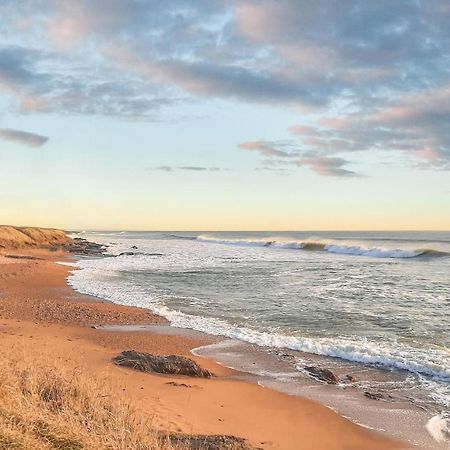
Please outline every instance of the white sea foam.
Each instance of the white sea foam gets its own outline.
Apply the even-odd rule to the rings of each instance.
[[[437,415],[431,418],[426,424],[426,428],[430,435],[438,442],[443,443],[448,442],[450,445],[450,418],[442,414],[441,415]]]
[[[370,248],[358,246],[345,246],[339,245],[327,244],[324,249],[331,253],[336,253],[354,255],[366,256],[382,258],[413,258],[422,255],[424,252],[424,250],[408,250],[396,249],[374,248]]]
[[[131,267],[136,271],[147,264],[142,260],[142,266],[138,263],[139,258],[123,257],[119,258],[110,258],[94,260],[81,260],[76,264],[85,270],[77,270],[72,273],[68,281],[77,291],[103,298],[124,305],[147,307],[155,313],[168,319],[173,326],[181,328],[189,328],[210,334],[223,336],[241,340],[261,346],[284,348],[321,355],[335,357],[351,361],[405,370],[415,374],[427,375],[437,380],[450,381],[450,356],[447,352],[436,349],[415,348],[395,342],[375,342],[360,338],[331,338],[319,337],[315,338],[282,334],[275,332],[253,329],[232,324],[218,318],[196,316],[170,309],[157,298],[151,298],[144,288],[136,284],[117,277],[114,267],[119,263],[124,271]]]

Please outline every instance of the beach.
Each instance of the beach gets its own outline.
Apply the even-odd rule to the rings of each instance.
[[[450,1],[270,0],[197,1],[187,0],[6,0],[0,1],[0,169],[0,450],[138,450],[391,449],[450,450]]]
[[[84,369],[87,377],[107,379],[118,389],[111,396],[125,394],[137,415],[150,418],[154,427],[165,432],[229,435],[245,438],[247,443],[255,448],[280,449],[374,449],[407,448],[406,444],[363,428],[342,417],[330,409],[313,401],[280,393],[268,388],[240,380],[240,373],[224,367],[207,358],[193,356],[190,350],[219,341],[219,337],[202,334],[150,333],[135,331],[113,331],[96,328],[103,325],[163,324],[168,322],[145,309],[118,305],[74,292],[65,282],[72,266],[59,264],[55,262],[75,263],[76,259],[64,251],[50,251],[23,248],[19,249],[4,249],[0,258],[0,339],[3,348],[13,348],[15,354],[43,355],[61,364],[73,364]],[[196,379],[180,376],[147,374],[116,366],[110,361],[121,352],[130,349],[160,355],[174,354],[188,356],[215,374],[213,379]]]

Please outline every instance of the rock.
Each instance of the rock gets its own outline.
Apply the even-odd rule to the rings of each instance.
[[[106,250],[106,246],[93,242],[91,242],[81,238],[74,238],[72,243],[65,245],[64,249],[71,253],[79,255],[90,256],[101,256],[105,254]]]
[[[173,386],[178,387],[191,387],[190,385],[183,383],[179,383],[171,381],[172,382],[167,382],[164,384]]]
[[[134,245],[130,248],[135,249],[139,248],[138,247]]]
[[[377,392],[365,391],[364,394],[365,397],[370,399],[373,400],[391,400],[394,398],[388,394],[380,393],[382,392]]]
[[[352,375],[350,374],[346,374],[344,378],[343,377],[343,381],[350,383],[354,383],[356,382],[356,378]]]
[[[214,375],[207,370],[202,368],[191,359],[181,356],[174,355],[166,356],[157,356],[146,353],[142,353],[131,350],[122,352],[121,354],[113,358],[114,364],[121,366],[128,367],[145,372],[155,372],[163,374],[180,375],[184,375],[194,377],[209,378]]]
[[[316,379],[320,381],[326,382],[328,384],[338,384],[339,380],[337,376],[332,372],[328,369],[325,368],[325,369],[314,366],[306,366],[302,368],[309,373],[309,375]]]
[[[153,253],[135,252],[128,251],[126,252],[122,252],[117,255],[118,256],[158,256],[163,256],[163,254],[161,253]]]
[[[385,397],[384,396],[381,392],[376,392],[364,391],[364,397],[370,398],[370,400],[379,400]]]
[[[294,355],[289,354],[281,352],[278,352],[274,353],[278,356],[279,356],[284,359],[288,359],[291,360],[295,358]]]
[[[176,387],[182,387],[191,388],[194,386],[184,383],[179,383],[173,381],[165,383],[165,384],[170,385]]]
[[[166,436],[171,445],[178,447],[185,448],[189,450],[258,450],[246,443],[245,439],[238,437],[227,435],[194,435],[179,433],[171,433]]]
[[[35,260],[43,260],[43,258],[38,257],[34,256],[18,255],[7,254],[3,256],[11,259],[16,259]]]
[[[383,395],[380,393],[375,393],[367,391],[365,391],[364,394],[364,396],[372,400],[379,400],[383,398]]]

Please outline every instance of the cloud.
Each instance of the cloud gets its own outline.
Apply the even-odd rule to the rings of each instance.
[[[183,166],[178,168],[181,170],[194,171],[204,171],[209,170],[209,169],[205,167],[193,166]]]
[[[2,42],[0,46],[0,99],[7,112],[115,117],[130,120],[162,120],[180,105],[213,99],[274,106],[292,111],[293,121],[299,125],[291,130],[299,141],[292,145],[262,140],[243,143],[242,148],[272,158],[300,159],[308,154],[331,159],[324,166],[304,163],[318,172],[344,171],[331,158],[349,159],[348,152],[391,150],[409,155],[415,163],[440,169],[447,168],[450,160],[448,122],[450,55],[450,8],[447,0],[414,1],[410,0],[346,1],[344,9],[341,0],[234,0],[227,2],[220,0],[151,0],[65,0],[40,0],[38,15],[35,0],[5,0],[0,3],[2,22]],[[303,124],[297,117],[300,110]]]
[[[397,94],[440,83],[448,77],[450,38],[448,25],[450,13],[446,0],[431,0],[426,3],[401,0],[394,5],[389,0],[367,3],[351,0],[341,9],[339,0],[324,0],[313,3],[305,0],[270,0],[198,1],[178,0],[168,3],[162,0],[149,2],[136,0],[69,0],[62,2],[47,0],[40,1],[40,14],[31,21],[26,21],[36,2],[25,0],[18,4],[8,0],[0,4],[0,13],[6,23],[3,47],[7,48],[13,44],[38,51],[27,66],[18,61],[8,69],[17,71],[19,81],[33,81],[39,92],[39,75],[47,79],[47,96],[58,99],[57,103],[48,102],[51,108],[86,114],[106,114],[148,116],[150,110],[158,110],[152,99],[159,99],[158,104],[173,104],[174,90],[195,97],[230,98],[246,102],[325,107],[339,99],[349,98],[361,106],[374,99],[383,101],[387,94]],[[125,96],[114,79],[126,77],[122,85],[137,93],[130,106],[125,104]],[[109,86],[110,109],[106,107],[106,99],[91,94],[97,84]]]
[[[373,151],[383,150],[405,154],[425,167],[432,167],[444,169],[450,169],[450,130],[448,126],[450,122],[450,85],[417,92],[392,101],[388,104],[375,110],[364,113],[356,113],[323,119],[314,127],[295,126],[290,128],[291,133],[299,137],[304,146],[313,152],[321,151],[325,148],[336,153],[342,151],[350,152]]]
[[[215,172],[220,171],[226,171],[230,169],[228,169],[217,167],[192,166],[161,166],[153,168],[156,170],[168,172],[177,171],[175,170],[187,171],[198,172],[211,171]]]
[[[343,167],[350,162],[342,158],[335,157],[321,156],[306,156],[294,162],[298,166],[306,166],[310,167],[313,171],[319,175],[324,176],[347,177],[355,177],[360,176],[355,172],[347,169]]]
[[[315,153],[292,142],[280,141],[270,141],[261,140],[245,142],[238,145],[245,150],[255,151],[270,159],[264,161],[265,167],[257,168],[261,170],[286,171],[286,166],[308,167],[319,175],[324,176],[349,177],[359,176],[358,174],[344,167],[351,162],[343,158],[329,156],[322,148],[320,152]],[[289,151],[282,150],[279,148],[285,148],[290,147]],[[280,165],[285,167],[279,167]]]
[[[174,170],[174,168],[170,166],[158,166],[160,167],[156,167],[155,170],[165,171],[166,172],[170,172]]]
[[[34,133],[27,132],[8,128],[0,129],[0,139],[14,142],[31,147],[42,147],[49,139],[48,137]]]
[[[263,155],[269,157],[274,157],[289,158],[293,157],[298,156],[298,152],[282,150],[278,147],[286,146],[287,144],[280,142],[274,142],[262,140],[255,141],[250,141],[239,144],[239,147],[245,150],[258,152]]]
[[[136,80],[128,82],[127,77],[111,70],[101,73],[89,70],[89,65],[82,66],[71,72],[65,66],[71,64],[65,57],[57,59],[53,53],[26,49],[15,45],[0,49],[0,99],[2,92],[9,101],[9,109],[16,113],[55,113],[77,115],[119,116],[129,119],[158,120],[157,114],[163,109],[186,101],[179,95],[167,96],[159,89],[149,83]]]

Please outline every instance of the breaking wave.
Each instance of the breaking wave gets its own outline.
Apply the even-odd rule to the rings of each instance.
[[[229,245],[256,247],[265,247],[312,251],[324,251],[332,253],[385,258],[404,258],[427,257],[441,257],[450,256],[448,252],[425,248],[419,249],[411,249],[391,248],[367,246],[366,245],[328,240],[314,240],[310,239],[302,240],[288,240],[280,238],[266,238],[244,239],[235,238],[225,239],[207,235],[200,235],[196,239],[202,242]]]

